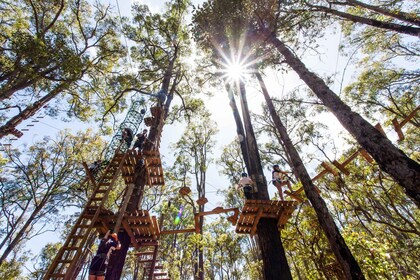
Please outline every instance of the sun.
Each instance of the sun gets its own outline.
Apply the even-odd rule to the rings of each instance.
[[[245,68],[243,64],[240,63],[234,62],[233,63],[229,63],[226,65],[225,74],[226,78],[236,81],[238,80],[242,80],[247,71],[246,66]]]

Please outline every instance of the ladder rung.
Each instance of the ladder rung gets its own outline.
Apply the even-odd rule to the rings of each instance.
[[[70,263],[73,261],[71,260],[58,260],[59,263]]]
[[[109,186],[112,184],[110,183],[100,183],[100,186]]]
[[[80,248],[75,246],[70,246],[68,247],[63,247],[64,250],[77,250]]]
[[[104,198],[102,197],[93,197],[92,196],[91,201],[100,201]]]
[[[64,274],[55,273],[50,275],[52,276],[50,277],[63,277],[66,275]]]
[[[77,239],[81,239],[85,236],[83,235],[74,235],[72,236],[70,237],[72,238]]]
[[[75,227],[82,228],[88,228],[91,226],[89,225],[78,225]]]
[[[104,189],[100,189],[96,190],[96,193],[104,193],[108,190]]]

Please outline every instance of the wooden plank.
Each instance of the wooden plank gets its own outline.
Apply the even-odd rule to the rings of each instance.
[[[336,160],[335,160],[331,163],[336,167],[340,170],[340,171],[346,175],[350,175],[350,172],[341,164]]]
[[[386,137],[386,134],[382,127],[380,123],[377,123],[374,127],[384,136]]]
[[[371,164],[374,162],[373,158],[371,157],[365,149],[360,149],[360,152],[361,154],[366,160],[367,161]]]
[[[140,247],[138,243],[136,241],[136,237],[135,239],[134,234],[130,226],[126,220],[123,220],[122,223],[124,229],[125,229],[129,236],[131,241],[131,244],[138,250]]]
[[[324,169],[325,170],[323,170],[313,178],[310,180],[315,181],[319,179],[325,175],[327,172],[328,174],[328,171]]]
[[[92,185],[93,185],[94,189],[98,188],[97,187],[96,182],[92,174],[89,169],[89,167],[88,167],[86,162],[82,162],[82,164],[84,168],[88,178]]]
[[[257,213],[255,218],[254,223],[251,230],[251,235],[254,235],[255,234],[257,230],[257,226],[260,219],[263,213],[263,209],[261,208],[260,208]]]
[[[344,167],[354,160],[357,156],[359,152],[359,150],[356,151],[345,160],[341,165]]]
[[[326,162],[322,162],[321,165],[322,166],[329,172],[333,174],[334,176],[338,176],[337,170],[336,172],[331,166],[329,166]]]
[[[413,110],[400,124],[401,129],[406,124],[413,118],[414,118],[417,113],[420,109],[420,105],[418,106],[417,106],[415,110]]]
[[[394,125],[394,130],[396,131],[399,138],[399,141],[403,141],[405,138],[405,137],[401,129],[401,127],[399,123],[398,122],[397,118],[394,118],[392,121],[393,127]]]

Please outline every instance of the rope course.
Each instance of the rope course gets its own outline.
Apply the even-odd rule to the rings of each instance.
[[[364,148],[359,148],[341,163],[336,160],[332,161],[332,166],[326,162],[322,162],[320,166],[324,169],[311,179],[315,181],[321,178],[328,173],[338,176],[338,171],[340,172],[346,175],[350,175],[350,173],[345,167],[349,164],[360,154],[365,160],[371,164],[375,161],[373,159]],[[405,125],[409,123],[417,114],[420,109],[420,106],[418,106],[406,117],[400,122],[395,117],[392,121],[393,127],[399,138],[399,142],[405,139],[402,129]],[[289,195],[296,198],[303,199],[298,195],[303,191],[303,187],[302,187],[292,193],[288,191],[284,192]],[[375,124],[375,128],[379,131],[386,137],[386,134],[380,123]],[[334,170],[333,166],[339,170]]]
[[[143,271],[143,279],[154,279],[169,280],[169,273],[164,271],[159,259],[159,241],[162,235],[184,233],[201,233],[200,222],[206,216],[233,213],[226,219],[236,226],[236,233],[255,235],[257,231],[257,225],[261,219],[272,219],[276,220],[278,228],[282,229],[298,205],[302,200],[299,195],[303,188],[288,194],[298,201],[252,200],[246,200],[242,210],[235,208],[225,208],[217,206],[209,211],[194,213],[194,228],[167,230],[161,229],[156,217],[151,215],[148,210],[138,209],[126,211],[129,202],[138,176],[142,176],[148,187],[164,186],[164,177],[159,146],[165,111],[159,106],[151,108],[151,116],[145,118],[146,108],[144,99],[135,96],[124,120],[120,125],[116,133],[110,142],[105,152],[103,169],[97,174],[84,163],[88,183],[93,186],[93,192],[85,207],[79,216],[66,241],[46,273],[44,279],[75,279],[86,254],[89,237],[93,232],[104,234],[113,228],[117,233],[123,231],[127,233],[131,241],[130,245],[136,249],[136,263],[135,276],[142,265]],[[147,125],[158,129],[160,133],[149,148],[138,151],[130,148],[127,142],[122,141],[124,130],[129,128],[134,136],[143,121]],[[343,162],[333,161],[331,165],[324,162],[320,166],[324,169],[311,180],[315,181],[329,172],[337,176],[339,172],[348,175],[347,165],[360,154],[369,162],[374,162],[366,151],[360,148]],[[118,212],[114,213],[104,208],[109,194],[119,177],[123,179],[126,186],[124,198]],[[394,128],[398,135],[400,140],[404,139],[401,128],[415,117],[420,107],[418,107],[401,122],[393,120]],[[179,190],[180,195],[189,197],[190,202],[195,203],[190,196],[191,192],[190,187],[184,186]],[[203,197],[195,201],[199,205],[210,203],[207,198]],[[140,173],[136,171],[140,166],[145,172]],[[217,191],[217,187],[207,184]],[[381,130],[381,126],[377,124],[377,129]]]

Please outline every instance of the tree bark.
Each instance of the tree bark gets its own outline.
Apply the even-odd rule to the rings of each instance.
[[[329,13],[337,16],[344,19],[349,20],[356,23],[360,23],[387,30],[405,34],[420,37],[420,28],[402,25],[389,22],[386,22],[368,18],[354,15],[326,7],[322,6],[314,6],[310,5],[310,7],[315,9],[315,11],[319,11]]]
[[[365,279],[363,274],[358,264],[344,240],[335,223],[333,218],[329,212],[325,202],[318,193],[303,163],[288,134],[286,129],[276,111],[260,73],[256,72],[255,74],[258,80],[272,119],[279,133],[286,150],[290,157],[293,168],[298,177],[302,183],[306,195],[310,201],[317,215],[320,224],[326,236],[338,262],[345,273],[346,279]]]
[[[247,143],[245,139],[245,133],[243,125],[234,96],[232,92],[230,87],[226,87],[226,88],[230,102],[229,103],[232,109],[233,114],[236,126],[236,129],[239,140],[241,150],[245,164],[247,170],[250,170],[250,163],[248,152]]]
[[[263,268],[264,280],[291,280],[292,278],[290,270],[280,236],[276,220],[264,218],[259,221],[257,228],[258,241],[261,251],[262,258],[264,266]],[[239,86],[244,124],[246,132],[246,139],[248,146],[249,157],[251,160],[249,173],[256,184],[258,191],[254,196],[257,199],[270,200],[267,187],[267,182],[264,176],[259,153],[258,147],[252,125],[246,97],[245,85],[240,81]]]
[[[392,142],[383,135],[368,122],[358,114],[352,111],[350,107],[343,102],[325,83],[322,79],[307,69],[304,63],[291,52],[284,43],[275,36],[276,35],[265,28],[262,31],[267,40],[276,47],[279,52],[284,56],[285,61],[299,76],[325,105],[336,117],[347,131],[349,131],[361,146],[368,151],[371,156],[376,160],[382,170],[386,172],[404,188],[406,193],[416,204],[420,209],[420,165],[415,161],[411,159],[402,151],[393,145]]]

